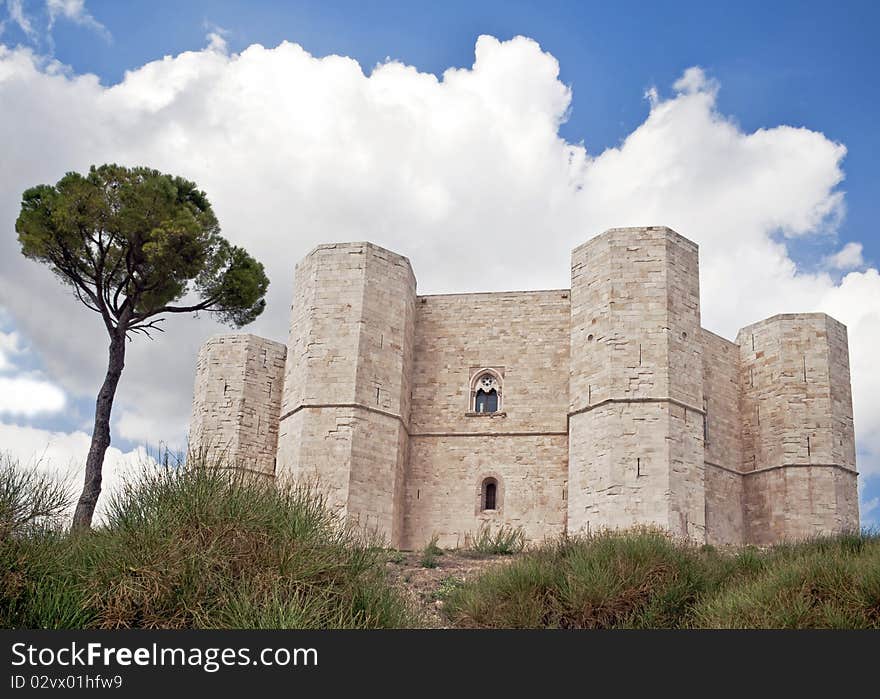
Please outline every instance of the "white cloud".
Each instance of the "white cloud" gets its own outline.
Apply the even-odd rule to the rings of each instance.
[[[0,35],[2,35],[6,27],[10,22],[18,26],[29,43],[39,45],[45,41],[51,52],[54,48],[52,31],[59,19],[68,21],[97,33],[106,41],[112,41],[112,37],[108,29],[91,14],[86,7],[85,0],[45,0],[45,11],[41,13],[30,13],[25,10],[24,0],[6,0],[7,18],[0,22]],[[0,0],[0,8],[4,4]]]
[[[224,54],[228,53],[228,46],[226,38],[230,33],[228,30],[205,20],[204,26],[207,31],[206,36],[208,43],[206,50],[211,51],[216,51]]]
[[[65,404],[65,393],[54,384],[48,381],[24,376],[8,377],[0,376],[0,414],[22,415],[28,417],[33,417],[40,414],[55,413],[63,409]]]
[[[64,408],[66,401],[64,391],[55,384],[34,372],[23,371],[15,366],[16,360],[23,356],[26,350],[21,341],[19,333],[15,332],[7,333],[0,331],[0,415],[5,414],[32,417],[43,414],[56,413]]]
[[[717,92],[720,86],[714,79],[710,79],[702,68],[698,66],[694,66],[686,69],[681,77],[673,83],[673,88],[676,92],[684,94],[706,93],[714,96]],[[657,94],[655,88],[654,97],[656,98]]]
[[[863,252],[863,244],[855,242],[849,242],[837,252],[832,255],[827,256],[824,261],[829,268],[842,271],[857,269],[864,265]]]
[[[29,17],[24,11],[23,0],[7,0],[7,7],[9,19],[17,25],[28,38],[32,40],[36,38],[37,34]]]
[[[112,37],[106,27],[94,18],[85,6],[85,0],[46,0],[46,5],[49,16],[49,23],[48,27],[50,31],[58,19],[65,19],[94,31],[108,40]]]
[[[62,433],[9,424],[0,422],[0,451],[8,453],[23,468],[32,468],[51,475],[66,485],[74,499],[73,505],[81,490],[84,476],[84,466],[90,443],[90,436],[84,432]],[[110,495],[117,491],[122,482],[136,478],[143,468],[155,462],[142,446],[126,453],[112,447],[107,450],[103,471],[102,494],[96,512],[96,521],[101,520]]]
[[[15,332],[7,333],[0,331],[0,372],[11,369],[13,365],[11,357],[20,353],[21,351],[19,335]]]
[[[121,83],[105,88],[95,76],[74,74],[23,49],[0,49],[0,100],[19,108],[0,112],[0,143],[7,166],[0,171],[0,220],[14,221],[22,189],[101,162],[144,163],[194,179],[210,196],[227,236],[265,262],[271,281],[266,314],[248,331],[285,339],[294,263],[318,242],[369,239],[411,257],[421,293],[475,289],[466,259],[492,259],[482,289],[566,287],[570,249],[609,226],[667,224],[701,245],[703,325],[731,338],[739,327],[777,312],[825,310],[849,326],[857,432],[862,471],[880,473],[880,370],[869,354],[880,342],[880,278],[874,268],[851,272],[838,282],[827,272],[801,272],[788,253],[787,238],[833,233],[846,210],[840,185],[846,148],[815,131],[787,126],[746,132],[716,109],[718,84],[697,67],[686,71],[669,97],[650,89],[646,120],[617,147],[594,155],[560,137],[558,128],[568,115],[572,90],[558,79],[558,61],[523,36],[504,42],[480,36],[471,68],[449,69],[440,78],[391,60],[365,73],[355,60],[339,56],[315,57],[290,42],[271,49],[256,45],[232,55],[212,37],[209,48],[164,58],[128,72]],[[106,340],[99,320],[80,307],[44,268],[21,259],[12,236],[0,239],[0,303],[12,312],[18,328],[42,352],[51,373],[72,393],[94,395],[106,366]],[[196,350],[202,339],[219,329],[208,319],[170,318],[165,337],[130,343],[120,391],[118,428],[132,439],[181,440],[187,423]]]

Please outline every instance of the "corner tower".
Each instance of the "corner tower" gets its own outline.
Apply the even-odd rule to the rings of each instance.
[[[369,243],[320,245],[297,265],[279,433],[276,475],[301,480],[316,479],[331,506],[362,526],[376,530],[395,547],[401,539],[403,482],[407,455],[415,306],[415,279],[407,259]]]
[[[705,513],[702,352],[700,320],[698,255],[697,245],[665,227],[611,229],[575,249],[572,254],[568,530],[574,532],[652,523],[676,534],[702,542],[705,538]]]
[[[760,545],[859,528],[853,424],[847,334],[845,326],[823,313],[781,314],[741,329],[736,340],[740,348],[740,405],[743,427],[744,504],[747,542]]]
[[[211,463],[220,462],[232,467],[269,476],[274,474],[286,348],[283,344],[248,334],[227,334],[211,338],[202,345],[198,355],[189,437],[191,453],[203,456]]]

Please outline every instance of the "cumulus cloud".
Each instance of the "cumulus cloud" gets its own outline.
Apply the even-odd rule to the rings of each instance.
[[[0,414],[22,415],[28,417],[33,417],[40,414],[57,412],[64,408],[65,402],[65,393],[52,382],[24,376],[6,377],[0,376]]]
[[[673,83],[673,88],[676,92],[685,94],[704,93],[715,95],[720,87],[717,81],[708,77],[703,69],[697,65],[686,69],[680,78]],[[655,88],[654,94],[656,99],[657,92]]]
[[[880,341],[880,279],[875,269],[852,270],[839,282],[826,271],[803,271],[791,260],[788,239],[834,232],[845,212],[842,162],[847,149],[818,132],[786,125],[747,133],[717,109],[718,84],[697,67],[686,70],[668,95],[659,88],[650,89],[645,120],[618,147],[594,154],[558,135],[571,105],[571,88],[560,81],[558,61],[530,39],[478,38],[473,65],[436,76],[392,60],[365,71],[354,59],[338,56],[314,57],[292,42],[229,54],[218,33],[206,49],[168,56],[128,72],[121,83],[104,87],[94,75],[79,75],[26,49],[0,48],[0,100],[16,108],[0,112],[0,142],[7,164],[0,173],[0,220],[14,221],[22,189],[104,161],[149,165],[191,178],[209,193],[227,236],[265,262],[271,281],[266,314],[248,331],[285,339],[294,263],[319,242],[369,239],[411,257],[421,293],[475,290],[468,259],[493,260],[480,284],[483,290],[567,287],[570,249],[610,226],[667,224],[700,244],[703,324],[731,338],[741,326],[778,312],[825,310],[849,326],[860,469],[880,474],[880,371],[869,354]],[[21,332],[43,352],[50,373],[74,394],[93,394],[105,369],[106,343],[101,324],[70,297],[45,269],[19,257],[13,235],[0,239],[0,304],[8,308]],[[165,337],[131,343],[120,392],[116,429],[132,439],[182,440],[188,414],[196,350],[203,338],[221,329],[209,319],[170,318]]]
[[[849,242],[837,252],[832,255],[826,257],[824,261],[827,266],[835,270],[851,270],[860,268],[864,265],[863,252],[863,244],[855,242]]]
[[[82,487],[85,461],[90,443],[90,435],[80,431],[69,433],[56,432],[4,423],[0,422],[0,450],[10,455],[21,468],[36,470],[48,474],[66,486],[73,499],[70,515]],[[118,490],[123,482],[136,479],[143,469],[157,463],[142,446],[126,453],[114,447],[109,447],[105,459],[103,473],[102,494],[96,512],[96,521],[102,520],[109,497]]]
[[[26,353],[17,332],[6,333],[0,331],[0,414],[15,415],[28,417],[57,412],[64,408],[66,401],[65,393],[58,386],[33,372],[19,370],[15,363]]]
[[[12,368],[12,356],[21,352],[19,335],[15,332],[7,333],[0,331],[0,372],[7,370]]]

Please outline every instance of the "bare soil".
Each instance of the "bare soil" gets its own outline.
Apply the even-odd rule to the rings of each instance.
[[[408,552],[391,551],[386,566],[390,581],[399,588],[422,614],[427,625],[431,628],[454,628],[444,612],[444,595],[454,587],[477,577],[486,570],[494,566],[505,565],[515,559],[517,555],[484,555],[452,550],[435,557],[436,567],[425,567],[422,561],[423,555],[422,551]]]

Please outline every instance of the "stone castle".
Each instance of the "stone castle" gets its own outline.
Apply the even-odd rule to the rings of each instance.
[[[408,259],[367,242],[319,245],[297,265],[288,345],[246,334],[221,335],[208,340],[199,352],[190,436],[192,447],[229,458],[236,467],[271,476],[318,480],[332,505],[361,524],[377,530],[396,548],[417,549],[437,534],[441,546],[459,546],[483,524],[521,526],[528,539],[648,523],[698,542],[760,545],[859,527],[847,328],[823,313],[778,315],[741,329],[734,343],[701,328],[697,245],[666,227],[611,229],[572,251],[571,289],[419,296]]]

